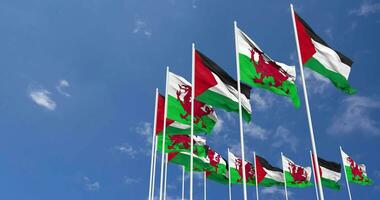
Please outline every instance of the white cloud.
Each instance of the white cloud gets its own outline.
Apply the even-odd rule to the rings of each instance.
[[[147,23],[141,19],[136,19],[135,21],[135,25],[133,31],[131,31],[135,34],[142,34],[147,37],[148,37],[148,38],[152,36],[152,32],[151,31],[148,27]]]
[[[138,152],[138,151],[134,149],[131,145],[127,144],[122,144],[124,145],[116,146],[114,148],[121,153],[125,154],[132,158],[136,158],[135,157]]]
[[[317,73],[306,68],[305,67],[304,73],[306,81],[307,79],[306,83],[308,91],[312,92],[314,94],[324,94],[325,92],[332,84],[329,79],[326,78]],[[301,83],[301,76],[299,79]]]
[[[63,90],[66,88],[69,88],[70,86],[69,82],[66,80],[60,80],[57,86],[56,87],[57,91],[62,95],[68,97],[72,96],[71,95]]]
[[[215,134],[219,134],[223,129],[223,125],[224,121],[219,117],[217,123],[215,125],[213,130]]]
[[[192,0],[192,8],[195,9],[197,8],[197,0]]]
[[[262,140],[266,140],[270,134],[270,131],[267,130],[258,125],[251,122],[252,123],[247,124],[246,122],[244,125],[244,133],[251,137]]]
[[[83,180],[85,185],[85,189],[89,191],[96,191],[100,189],[100,183],[97,181],[92,181],[89,177],[85,176],[84,178],[83,176]]]
[[[264,92],[260,90],[256,90],[255,92],[251,94],[251,98],[253,102],[253,110],[256,111],[256,110],[260,111],[264,111],[271,107],[274,101],[273,95],[271,98],[270,95],[268,92]]]
[[[380,3],[373,3],[370,1],[363,1],[360,6],[359,8],[349,11],[349,14],[353,14],[359,16],[367,16],[371,14],[374,14],[380,11]]]
[[[43,107],[51,111],[54,111],[56,108],[56,103],[49,97],[50,93],[48,90],[44,89],[31,89],[29,93],[30,98],[38,105]]]
[[[281,188],[281,189],[278,187],[266,187],[262,189],[261,192],[264,195],[278,195],[285,196],[285,190]],[[292,192],[288,191],[288,197],[291,196],[292,196]]]
[[[327,36],[331,39],[333,38],[332,28],[331,27],[324,30],[324,31]]]
[[[140,123],[136,128],[135,131],[139,134],[146,138],[146,139],[151,145],[152,141],[152,136],[153,132],[151,131],[153,131],[152,124],[148,122],[144,122]]]
[[[328,129],[328,132],[332,134],[345,134],[350,133],[356,130],[360,134],[366,133],[374,135],[379,135],[380,133],[379,123],[371,117],[371,111],[377,111],[376,114],[380,108],[380,100],[375,100],[368,97],[360,96],[350,96],[343,100],[343,106],[338,113],[340,114],[334,115],[332,123]]]
[[[295,152],[299,141],[298,138],[291,134],[291,132],[286,128],[282,126],[277,127],[277,128],[273,137],[273,141],[272,146],[277,148],[285,146],[289,146],[291,149],[291,150]]]
[[[141,178],[137,178],[125,177],[124,180],[125,183],[128,184],[136,184],[141,182]]]

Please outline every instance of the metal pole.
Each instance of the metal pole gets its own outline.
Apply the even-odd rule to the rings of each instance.
[[[342,148],[340,145],[340,150],[342,161],[342,163],[345,175],[347,188],[349,197],[349,200],[352,200],[351,192],[350,190],[347,174],[346,169],[344,163],[345,163],[344,160],[342,152],[343,152]]]
[[[230,152],[228,147],[228,168],[229,182],[229,200],[232,200],[232,196],[231,183],[231,172],[230,168],[231,169],[229,161],[231,159],[229,158]]]
[[[166,196],[167,186],[167,176],[168,160],[168,154],[166,154],[165,157],[165,171],[164,186],[164,190],[163,199],[166,200],[167,194]]]
[[[155,176],[155,174],[153,174],[153,166],[155,162],[155,142],[156,134],[155,132],[156,128],[157,112],[158,90],[156,87],[155,96],[155,105],[154,118],[152,134],[152,144],[151,159],[150,174],[149,191],[149,195],[148,199],[150,199],[152,200],[152,192],[154,185],[153,180],[153,176]]]
[[[192,96],[191,105],[191,136],[189,137],[193,138],[194,130],[194,108],[195,90],[195,49],[195,45],[196,44],[192,43],[192,83],[191,98]],[[189,190],[190,196],[190,200],[193,200],[193,159],[194,149],[193,142],[191,142],[190,161],[190,192]]]
[[[319,200],[318,190],[317,185],[315,171],[316,170],[315,167],[313,160],[313,158],[311,150],[310,151],[310,157],[312,164],[312,166],[314,174],[313,176],[315,185],[316,199]]]
[[[207,184],[206,186],[207,182],[206,171],[204,173],[204,200],[208,199],[207,198]]]
[[[186,167],[182,166],[182,200],[184,200],[184,196],[185,188],[184,190],[185,178],[185,168]]]
[[[160,191],[159,200],[162,200],[163,186],[164,177],[165,157],[165,147],[166,129],[166,121],[167,115],[168,93],[168,84],[169,67],[167,67],[166,72],[166,80],[165,99],[164,115],[163,130],[163,138],[162,143],[161,162],[161,168],[160,187]]]
[[[239,116],[240,134],[241,152],[243,164],[242,170],[243,178],[243,194],[244,200],[247,200],[247,196],[246,177],[246,172],[244,164],[245,160],[244,142],[243,127],[242,110],[241,105],[242,107],[241,100],[241,93],[240,74],[240,67],[238,49],[238,44],[236,32],[237,30],[237,23],[238,22],[234,21],[235,45],[235,52],[237,68],[237,79],[238,91],[239,111]]]
[[[292,15],[293,25],[298,54],[299,66],[301,74],[301,77],[304,94],[305,103],[308,121],[310,135],[312,146],[312,150],[314,155],[313,159],[317,169],[319,169],[319,165],[317,158],[318,158],[314,135],[312,122],[310,110],[309,105],[307,90],[304,76],[303,65],[301,55],[298,38],[298,35],[296,27],[295,20],[294,9],[292,4],[290,4]],[[321,200],[324,200],[323,188],[322,188],[319,170],[316,171],[319,193]]]
[[[285,196],[286,200],[288,200],[287,186],[287,182],[286,178],[285,171],[283,163],[284,163],[283,158],[283,154],[281,151],[281,158],[282,162],[283,174],[284,182]]]
[[[255,177],[256,192],[256,199],[259,200],[259,195],[258,186],[257,171],[256,156],[255,150],[253,153],[254,155],[254,163]]]

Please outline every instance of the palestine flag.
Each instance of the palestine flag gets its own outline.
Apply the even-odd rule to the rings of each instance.
[[[283,168],[285,175],[286,186],[288,187],[303,188],[312,186],[314,185],[310,182],[311,178],[311,167],[303,167],[296,164],[291,160],[288,158],[284,156],[282,156],[282,162]]]
[[[372,180],[368,178],[366,170],[366,166],[363,164],[358,164],[349,156],[342,150],[341,149],[341,154],[343,162],[344,167],[345,169],[346,177],[348,180],[350,182],[362,185],[370,185],[372,184]]]
[[[344,92],[348,94],[354,94],[357,90],[353,88],[349,85],[348,80],[351,68],[353,61],[338,51],[329,46],[322,38],[317,35],[305,21],[294,12],[295,22],[298,38],[299,45],[302,62],[305,66],[327,78],[338,88]]]
[[[268,161],[261,157],[256,155],[256,166],[258,179],[258,183],[260,186],[269,187],[279,185],[277,186],[283,185],[284,181],[283,174],[283,170],[277,167],[272,166]]]
[[[169,72],[168,77],[168,99],[167,118],[182,124],[191,125],[191,84],[182,77]],[[211,133],[212,130],[216,123],[217,119],[214,109],[210,106],[195,100],[194,105],[194,128],[195,132],[200,132]]]
[[[168,153],[168,161],[171,163],[180,165],[184,166],[186,171],[190,171],[190,162],[191,156],[190,152],[170,152],[172,153]],[[193,171],[198,171],[200,172],[210,168],[208,161],[204,155],[200,155],[194,154],[193,157]]]
[[[320,173],[321,177],[322,185],[326,187],[331,189],[340,190],[340,186],[341,187],[339,182],[341,178],[341,164],[330,161],[328,161],[318,157],[318,161],[320,169]],[[313,165],[314,169],[315,169],[314,163]]]
[[[175,152],[190,152],[191,148],[191,139],[190,135],[187,135],[180,134],[176,135],[166,135],[165,146],[166,146],[165,151],[166,153]],[[201,156],[206,156],[207,151],[206,144],[206,140],[203,138],[199,136],[193,136],[194,151],[196,155]],[[157,138],[158,144],[157,148],[161,153],[162,149],[162,143],[163,135],[158,135]]]
[[[260,87],[271,91],[279,95],[287,96],[291,99],[296,108],[300,107],[300,102],[297,91],[296,84],[295,85],[296,74],[295,67],[284,64],[273,60],[268,56],[243,32],[240,29],[236,28],[236,36],[240,68],[240,81],[246,83],[253,87]]]
[[[237,157],[229,151],[228,156],[228,164],[230,168],[228,169],[232,170],[230,172],[231,177],[230,177],[232,185],[233,184],[243,184],[243,167],[242,169],[243,164],[242,159]],[[245,161],[244,160],[244,164],[246,176],[246,184],[249,185],[255,185],[255,173],[253,164],[249,162]]]
[[[174,133],[175,134],[189,134],[191,126],[189,125],[180,123],[171,119],[167,118],[166,121],[166,134],[169,135]],[[165,97],[159,93],[157,105],[156,122],[156,135],[161,135],[163,130],[164,122],[164,113],[165,101]]]
[[[209,105],[219,108],[223,109],[229,112],[239,112],[238,89],[237,81],[235,80],[226,72],[223,69],[210,59],[197,50],[195,50],[195,93],[196,99]],[[244,84],[241,84],[241,98],[243,118],[247,121],[250,121],[252,112],[250,102],[249,100],[250,96],[250,87]]]

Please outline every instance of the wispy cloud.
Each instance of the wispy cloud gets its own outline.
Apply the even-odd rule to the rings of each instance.
[[[244,126],[244,132],[249,136],[253,138],[259,139],[261,140],[265,140],[269,137],[270,133],[271,132],[267,130],[258,125],[253,123],[248,123],[250,124],[245,123]]]
[[[218,118],[218,120],[214,127],[213,132],[214,130],[215,134],[219,134],[223,129],[224,120],[220,118]]]
[[[195,9],[198,7],[197,4],[197,0],[192,0],[192,8]]]
[[[147,37],[148,37],[148,38],[152,36],[152,33],[150,29],[145,21],[141,19],[136,19],[135,22],[135,24],[132,32],[135,34],[142,34]]]
[[[259,90],[257,90],[251,94],[251,98],[253,102],[253,107],[255,111],[265,111],[272,107],[274,100],[273,96],[272,97],[269,95],[274,95],[269,93],[270,92]]]
[[[360,8],[353,9],[349,11],[349,14],[360,16],[367,16],[373,14],[374,14],[380,11],[380,3],[373,3],[370,1],[363,1],[359,7]]]
[[[285,190],[283,189],[281,189],[277,187],[266,187],[262,189],[261,192],[264,195],[269,195],[273,196],[274,195],[278,195],[285,196]],[[292,192],[288,191],[288,196],[292,196],[293,194]]]
[[[100,183],[97,181],[92,181],[89,177],[85,176],[84,178],[83,176],[83,180],[85,185],[85,189],[89,191],[96,191],[100,189]]]
[[[47,90],[42,88],[38,89],[30,89],[29,92],[29,97],[38,105],[47,109],[48,110],[53,111],[56,109],[56,105],[55,101],[52,100],[50,96],[51,93]]]
[[[65,90],[65,89],[70,87],[70,85],[68,81],[66,80],[60,80],[57,86],[56,87],[57,91],[62,95],[68,97],[72,96],[71,95],[63,90]]]
[[[125,154],[131,158],[135,158],[135,157],[138,153],[138,151],[132,146],[128,144],[122,144],[124,145],[120,145],[113,147],[119,152]]]
[[[297,137],[292,134],[291,134],[290,130],[282,126],[278,126],[276,130],[273,137],[273,141],[272,146],[278,148],[285,146],[289,146],[291,149],[291,150],[295,152],[299,141]]]
[[[148,122],[142,122],[135,128],[135,132],[146,138],[146,139],[151,145],[152,141],[152,133],[153,135],[152,130],[153,132],[152,124]]]
[[[331,86],[330,80],[329,80],[326,78],[317,73],[306,68],[305,68],[304,72],[305,78],[307,81],[308,91],[310,91],[314,94],[325,94],[326,90]],[[297,80],[301,81],[301,77]]]
[[[361,134],[365,133],[373,135],[380,135],[380,130],[378,121],[372,118],[371,114],[380,109],[380,100],[375,100],[371,98],[362,96],[356,96],[351,96],[344,99],[342,103],[344,105],[338,111],[339,114],[335,115],[329,128],[328,129],[328,133],[335,134],[344,134],[351,133],[356,130]]]
[[[125,177],[124,180],[125,183],[128,184],[135,184],[140,183],[142,179],[140,178]]]

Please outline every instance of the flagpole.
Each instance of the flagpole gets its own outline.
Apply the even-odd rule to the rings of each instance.
[[[185,168],[186,167],[182,166],[182,200],[184,200],[184,196],[185,188],[184,190],[185,178]]]
[[[169,79],[168,81],[169,71],[169,67],[167,67],[166,70],[166,77],[165,102],[164,110],[163,135],[162,145],[161,160],[161,165],[160,190],[159,200],[163,200],[162,196],[163,190],[164,169],[165,159],[165,147],[166,129],[166,121],[167,115],[168,93],[168,85]]]
[[[168,160],[168,155],[166,152],[165,157],[165,169],[164,184],[164,190],[163,199],[166,200],[166,196],[168,195],[166,195],[167,183],[167,176]]]
[[[208,199],[207,198],[207,186],[206,183],[207,185],[206,174],[206,170],[204,173],[204,200]]]
[[[155,136],[155,141],[154,156],[153,172],[152,183],[152,189],[151,200],[155,199],[154,198],[155,188],[155,182],[156,170],[157,154],[157,146],[158,142],[157,140],[157,136]],[[155,127],[154,129],[156,129]]]
[[[284,164],[283,158],[283,154],[281,151],[281,158],[282,162],[283,174],[284,182],[285,196],[286,200],[288,200],[287,185],[286,177],[285,172],[284,166],[283,162]]]
[[[157,110],[158,92],[158,88],[156,88],[155,95],[155,102],[154,119],[152,135],[152,142],[151,159],[150,173],[149,186],[149,195],[148,199],[151,199],[152,195],[152,188],[154,187],[152,182],[153,178],[153,167],[155,160],[154,161],[155,145],[155,137],[156,123],[157,117],[156,119],[157,114]]]
[[[317,200],[319,200],[318,190],[317,185],[315,171],[315,166],[313,160],[313,158],[311,150],[310,151],[310,157],[311,161],[314,174],[313,175],[315,187],[315,189]]]
[[[229,177],[228,175],[229,179],[229,200],[232,200],[232,196],[231,185],[231,172],[230,167],[231,169],[229,161],[230,159],[229,158],[230,152],[228,147],[228,173]]]
[[[256,159],[256,155],[255,151],[253,152],[254,158],[254,163],[255,177],[256,192],[256,199],[259,200],[259,195],[258,186],[257,171]]]
[[[194,130],[194,108],[195,90],[195,49],[195,45],[196,44],[192,43],[192,83],[191,98],[192,96],[191,105],[191,136],[189,137],[193,138]],[[193,142],[191,142],[190,161],[190,192],[189,190],[190,196],[190,200],[193,200],[193,156],[194,150],[193,152],[194,145],[193,147]]]
[[[313,159],[316,166],[316,169],[319,169],[319,164],[317,158],[318,158],[314,135],[312,122],[310,110],[309,105],[308,97],[305,80],[304,75],[303,66],[300,49],[297,30],[296,27],[295,20],[294,9],[292,4],[290,4],[294,30],[297,49],[298,55],[299,64],[301,75],[302,83],[304,94],[305,103],[308,121],[309,128],[313,154],[314,155]],[[316,170],[317,179],[320,198],[322,200],[324,200],[323,188],[322,188],[319,170]]]
[[[240,135],[241,151],[242,159],[243,166],[245,161],[244,142],[243,127],[242,110],[241,105],[242,107],[241,98],[241,93],[240,74],[240,67],[238,51],[238,44],[236,32],[237,30],[237,23],[238,22],[234,21],[234,25],[235,43],[235,51],[237,70],[237,79],[238,91],[239,111],[239,115]],[[243,192],[244,200],[247,200],[247,196],[246,177],[246,173],[245,166],[242,167],[243,181]]]
[[[344,162],[345,164],[344,159],[342,155],[342,148],[340,145],[340,150],[342,161],[342,163],[344,170],[346,181],[347,188],[349,197],[350,200],[352,200],[351,192],[350,190],[347,174],[346,169],[344,164]]]

